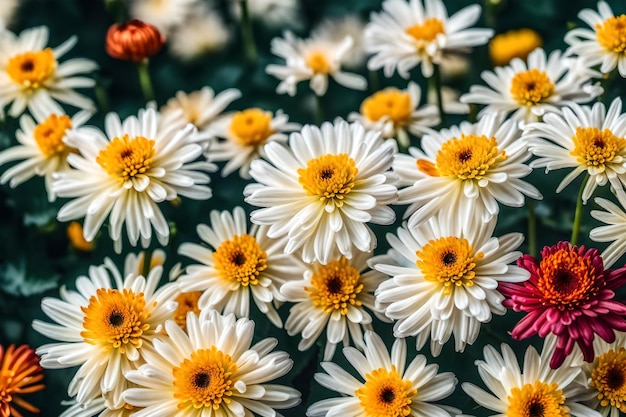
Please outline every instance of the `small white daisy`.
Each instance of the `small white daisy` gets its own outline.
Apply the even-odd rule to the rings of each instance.
[[[368,270],[367,263],[371,257],[371,253],[358,252],[350,261],[344,257],[330,261],[327,265],[311,264],[304,273],[304,279],[288,281],[281,288],[281,292],[288,302],[295,303],[284,326],[290,336],[301,334],[302,339],[297,348],[302,351],[310,348],[326,328],[326,343],[324,353],[324,360],[331,360],[339,343],[349,347],[351,339],[359,349],[363,350],[363,331],[372,330],[372,318],[366,308],[382,321],[390,321],[375,308],[373,292],[386,277],[375,270]]]
[[[199,0],[130,0],[129,13],[131,18],[140,20],[151,24],[155,26],[164,34],[169,34],[172,28],[185,23],[187,19],[192,13],[193,7]]]
[[[454,335],[455,351],[462,352],[467,344],[472,344],[476,341],[482,324],[491,321],[493,314],[504,315],[507,310],[502,304],[504,297],[497,289],[499,282],[523,282],[531,276],[526,270],[510,264],[523,254],[516,250],[523,241],[523,236],[517,232],[498,237],[492,237],[497,221],[495,217],[485,223],[477,219],[464,218],[459,222],[452,222],[441,216],[433,216],[429,221],[414,228],[399,227],[397,235],[387,234],[387,239],[391,247],[387,254],[374,257],[370,262],[371,267],[392,277],[380,285],[376,292],[376,304],[388,317],[397,321],[394,327],[394,336],[399,337],[416,336],[416,349],[421,350],[430,336],[430,350],[434,356],[439,355],[444,344]]]
[[[236,207],[231,214],[228,210],[221,212],[215,210],[210,213],[211,227],[201,224],[197,226],[198,235],[209,247],[192,243],[184,243],[178,248],[178,253],[199,262],[186,267],[186,273],[178,278],[177,282],[183,292],[204,291],[198,300],[198,309],[203,310],[209,308],[215,309],[226,315],[232,313],[238,318],[250,316],[250,297],[261,312],[276,326],[281,327],[283,323],[275,309],[286,299],[279,291],[281,285],[288,281],[301,279],[304,269],[303,263],[294,256],[284,254],[285,239],[272,239],[267,236],[267,226],[254,226],[248,231],[247,217],[242,207]]]
[[[616,98],[611,104],[607,112],[604,103],[598,102],[591,107],[574,104],[569,108],[562,108],[562,114],[551,113],[544,115],[543,122],[528,124],[524,131],[523,141],[529,143],[531,152],[538,157],[529,164],[533,168],[545,167],[547,171],[564,168],[573,168],[571,172],[562,180],[557,189],[557,193],[561,191],[581,174],[586,173],[589,177],[582,194],[583,203],[589,200],[598,186],[603,186],[609,183],[614,191],[626,198],[624,187],[626,183],[626,114],[622,113],[622,103],[620,98]]]
[[[82,404],[88,404],[92,399],[104,396],[109,408],[118,408],[123,405],[122,392],[129,386],[123,373],[145,362],[145,351],[151,351],[153,339],[161,330],[164,321],[171,317],[176,305],[173,301],[179,290],[176,284],[159,285],[163,269],[159,266],[152,269],[146,278],[136,274],[129,274],[124,279],[111,259],[106,258],[103,266],[90,266],[88,276],[79,276],[76,281],[76,291],[60,288],[61,299],[47,298],[42,299],[42,311],[57,324],[36,320],[32,324],[35,331],[60,342],[43,345],[36,350],[41,357],[41,365],[45,368],[56,369],[80,366],[69,385],[68,394]],[[114,285],[110,284],[112,276]]]
[[[134,417],[172,416],[183,417],[220,416],[253,416],[252,412],[262,416],[283,416],[274,410],[290,408],[300,403],[300,393],[295,389],[282,385],[267,383],[285,375],[292,369],[293,362],[285,351],[270,352],[277,344],[277,340],[270,338],[263,339],[250,347],[254,334],[254,322],[245,318],[236,320],[233,315],[221,316],[214,310],[204,310],[199,318],[190,313],[187,320],[188,335],[173,321],[166,321],[165,328],[169,337],[156,339],[154,343],[155,352],[149,353],[147,363],[138,369],[127,372],[126,377],[141,388],[130,388],[124,394],[124,399],[131,405],[144,408],[135,412]]]
[[[405,416],[416,417],[431,416],[444,417],[459,414],[461,410],[435,403],[453,394],[458,380],[452,372],[438,373],[438,364],[427,364],[427,358],[419,354],[407,365],[407,347],[404,339],[396,339],[392,347],[390,354],[381,337],[369,330],[365,335],[365,350],[364,354],[353,348],[347,347],[343,349],[344,356],[359,374],[358,379],[333,362],[322,362],[321,366],[326,373],[316,373],[314,377],[317,382],[327,388],[342,394],[342,396],[318,401],[307,409],[307,417],[318,417],[347,415],[352,416]]]
[[[44,176],[45,184],[49,202],[55,201],[56,196],[52,189],[52,173],[68,170],[67,156],[71,152],[76,152],[76,150],[66,145],[64,139],[70,131],[78,129],[93,115],[86,111],[80,111],[71,118],[64,114],[51,114],[44,119],[38,120],[39,124],[27,114],[20,117],[20,128],[16,131],[15,135],[19,145],[8,148],[0,153],[0,165],[15,161],[22,161],[6,171],[0,178],[0,185],[9,182],[10,187],[14,188],[35,176]]]
[[[218,12],[206,7],[195,7],[190,17],[187,18],[184,23],[174,28],[169,35],[167,40],[168,50],[172,55],[184,61],[191,61],[198,60],[209,54],[218,52],[224,49],[231,40],[232,34],[229,28],[222,17]]]
[[[399,186],[409,185],[399,191],[398,204],[410,204],[406,211],[405,217],[413,213],[409,221],[409,228],[424,222],[438,212],[445,212],[448,219],[460,218],[467,219],[473,215],[485,222],[499,213],[499,203],[507,206],[520,207],[524,205],[524,195],[537,199],[543,198],[537,189],[521,179],[532,171],[524,162],[531,156],[525,141],[519,140],[521,133],[513,119],[500,123],[501,118],[492,113],[482,118],[475,125],[464,121],[460,125],[422,136],[423,151],[413,147],[409,148],[410,155],[396,154],[393,165],[394,171],[399,175]]]
[[[310,87],[317,96],[322,96],[326,93],[328,85],[328,76],[332,77],[336,82],[346,87],[363,91],[368,86],[365,78],[359,75],[342,71],[341,67],[343,58],[353,45],[353,39],[348,36],[339,41],[319,36],[314,36],[305,40],[297,38],[293,33],[286,31],[283,38],[274,38],[271,43],[271,52],[285,60],[285,65],[279,65],[271,64],[266,67],[266,72],[281,80],[276,90],[278,94],[286,93],[291,96],[295,96],[297,84],[305,80],[310,80]]]
[[[592,210],[590,214],[595,219],[606,224],[592,229],[589,234],[590,239],[596,242],[612,242],[601,254],[605,268],[609,268],[626,253],[626,197],[620,193],[617,197],[621,207],[614,203],[604,198],[595,198],[594,202],[606,211]]]
[[[389,87],[375,93],[364,100],[361,104],[360,113],[353,112],[348,116],[349,120],[362,122],[366,129],[380,131],[385,139],[395,137],[400,145],[406,148],[411,144],[407,131],[416,136],[432,131],[430,127],[438,125],[440,121],[436,106],[427,104],[418,109],[421,98],[421,88],[415,83],[410,81],[406,90],[400,90],[394,87]]]
[[[346,15],[334,18],[327,18],[314,28],[312,32],[313,34],[340,42],[347,36],[351,37],[353,41],[353,46],[342,56],[342,63],[345,67],[354,69],[362,67],[366,59],[366,55],[363,42],[365,23],[357,14],[347,14]]]
[[[492,29],[476,28],[468,28],[478,21],[482,8],[476,4],[466,7],[449,17],[444,2],[440,0],[426,0],[424,6],[421,0],[387,0],[382,3],[383,13],[372,13],[370,22],[365,29],[365,47],[367,52],[374,54],[367,63],[370,70],[383,68],[385,77],[391,77],[396,70],[402,78],[408,79],[410,70],[420,64],[423,76],[429,78],[433,75],[434,65],[440,64],[443,56],[452,51],[485,44],[494,33]]]
[[[302,20],[300,2],[299,0],[246,0],[249,15],[254,20],[260,21],[263,24],[271,28],[280,28],[289,27],[297,29],[302,27]],[[232,13],[236,18],[240,18],[242,10],[241,7],[242,0],[228,0],[231,6]]]
[[[58,102],[69,104],[78,108],[91,111],[95,110],[92,100],[74,91],[74,89],[94,87],[95,83],[93,79],[77,75],[95,71],[98,67],[94,61],[83,58],[71,59],[59,64],[58,59],[67,53],[77,42],[77,37],[72,37],[56,48],[47,47],[49,32],[47,27],[43,26],[24,30],[17,36],[9,31],[0,31],[0,101],[3,107],[11,104],[8,114],[13,117],[17,117],[23,113],[26,108],[37,118],[42,120],[50,114],[65,114]]]
[[[474,85],[470,87],[470,92],[461,96],[461,102],[488,105],[479,112],[478,117],[496,112],[506,116],[512,113],[512,118],[525,123],[538,121],[546,112],[559,112],[562,107],[577,103],[585,103],[591,101],[602,93],[603,89],[598,85],[591,84],[591,78],[601,75],[583,64],[578,58],[563,57],[560,51],[555,50],[547,58],[544,49],[536,48],[528,57],[527,63],[519,58],[514,58],[507,67],[495,67],[494,71],[484,71],[481,76],[488,86]]]
[[[250,163],[260,157],[266,157],[263,149],[265,144],[274,141],[286,144],[288,136],[284,133],[300,130],[301,125],[297,123],[288,123],[289,117],[279,109],[274,116],[271,112],[256,108],[249,108],[220,119],[213,124],[212,130],[216,136],[225,140],[214,142],[204,156],[213,162],[227,161],[221,172],[222,176],[226,176],[237,170],[242,178],[249,179]]]
[[[581,28],[576,28],[569,31],[565,36],[565,42],[570,46],[567,53],[579,55],[589,66],[600,65],[600,71],[605,74],[611,72],[617,67],[621,77],[626,78],[626,13],[616,16],[607,2],[598,1],[598,12],[591,9],[583,9],[577,16],[593,29]]]
[[[85,217],[84,232],[86,241],[92,241],[105,220],[109,217],[109,232],[117,252],[121,252],[122,240],[121,233],[124,223],[130,244],[135,247],[140,238],[143,246],[147,247],[151,241],[153,227],[161,245],[166,245],[169,239],[169,227],[157,203],[173,200],[179,196],[202,200],[211,198],[211,189],[206,185],[211,180],[206,173],[215,170],[215,166],[207,162],[194,162],[202,153],[202,147],[194,142],[195,126],[186,123],[182,117],[163,118],[154,109],[140,110],[138,116],[130,116],[122,123],[116,113],[109,113],[105,120],[106,135],[96,129],[91,129],[88,133],[76,132],[67,136],[66,144],[79,150],[80,154],[70,154],[67,159],[73,170],[55,174],[53,190],[59,197],[74,198],[60,209],[57,218],[60,222]]]
[[[395,212],[387,205],[396,201],[397,189],[392,183],[396,176],[390,171],[395,143],[381,140],[379,132],[366,132],[360,123],[349,124],[341,119],[334,124],[324,122],[320,128],[310,125],[304,126],[301,132],[291,133],[288,146],[275,142],[269,142],[264,149],[267,161],[257,160],[252,162],[250,174],[257,183],[247,185],[244,190],[245,200],[249,204],[263,207],[252,212],[251,219],[253,223],[270,225],[268,237],[289,236],[285,251],[290,254],[302,247],[302,259],[308,263],[318,261],[323,264],[342,255],[352,258],[352,247],[364,252],[370,252],[376,245],[376,237],[366,223],[391,224],[395,219]]]
[[[494,347],[487,345],[484,349],[485,361],[479,360],[475,362],[482,380],[492,394],[470,383],[462,383],[462,390],[481,406],[496,412],[493,416],[523,417],[545,416],[564,417],[568,416],[583,417],[601,417],[601,414],[578,402],[585,392],[576,380],[583,377],[581,367],[570,367],[568,363],[556,369],[552,369],[549,364],[556,338],[547,337],[540,356],[532,345],[525,351],[523,369],[521,369],[512,348],[502,343],[502,355]]]

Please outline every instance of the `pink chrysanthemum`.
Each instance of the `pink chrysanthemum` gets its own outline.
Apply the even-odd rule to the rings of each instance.
[[[517,340],[525,339],[537,333],[542,338],[551,333],[557,336],[557,344],[549,365],[554,369],[561,365],[577,343],[582,351],[585,361],[590,362],[594,359],[593,339],[596,334],[610,344],[615,340],[614,330],[624,331],[626,327],[626,305],[613,299],[615,295],[614,290],[626,283],[626,267],[613,270],[605,270],[599,250],[592,248],[588,249],[583,246],[572,246],[567,242],[560,242],[556,245],[544,248],[541,254],[543,259],[539,260],[529,255],[525,255],[518,259],[517,264],[531,273],[530,280],[521,283],[501,282],[498,289],[507,298],[502,302],[505,307],[528,313],[513,329],[512,337]]]

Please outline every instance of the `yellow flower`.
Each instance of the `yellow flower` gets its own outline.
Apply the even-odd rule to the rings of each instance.
[[[502,66],[506,65],[515,57],[525,60],[530,53],[535,49],[542,46],[542,40],[539,34],[531,29],[523,28],[518,30],[513,30],[494,36],[489,43],[489,51],[492,62],[494,66]]]

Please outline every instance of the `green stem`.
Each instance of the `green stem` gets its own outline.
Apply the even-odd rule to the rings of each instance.
[[[379,78],[378,71],[369,70],[369,82],[370,90],[373,92],[377,92],[380,88],[380,83]]]
[[[150,267],[152,255],[152,252],[146,249],[143,253],[143,262],[141,274],[142,276],[147,278],[151,268]]]
[[[528,252],[531,256],[536,257],[537,255],[537,232],[536,221],[535,204],[534,200],[527,199],[528,219]]]
[[[98,103],[101,112],[106,114],[109,110],[109,98],[107,90],[102,84],[99,80],[94,87],[96,99]]]
[[[316,94],[315,95],[314,93],[316,102],[315,113],[315,119],[317,124],[320,126],[325,119],[325,114],[323,102],[323,97]]]
[[[140,84],[142,91],[147,102],[155,100],[154,90],[153,89],[148,67],[149,61],[146,59],[137,63],[138,72]]]
[[[431,88],[435,90],[436,96],[436,103],[440,119],[440,127],[446,127],[446,117],[445,112],[443,107],[442,86],[441,75],[439,65],[434,64],[434,69],[432,77],[430,79]]]
[[[240,4],[241,6],[241,20],[240,24],[241,30],[241,34],[244,47],[245,56],[249,64],[256,64],[258,55],[253,33],[252,22],[250,18],[249,10],[247,0],[241,0]]]
[[[583,204],[582,197],[583,191],[588,180],[589,180],[589,176],[587,173],[584,178],[580,187],[577,199],[574,221],[571,238],[570,241],[571,245],[576,245],[578,240],[582,218]]]

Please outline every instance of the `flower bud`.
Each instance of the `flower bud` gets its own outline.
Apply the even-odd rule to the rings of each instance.
[[[162,47],[165,40],[163,36],[156,27],[148,23],[135,19],[128,22],[120,24],[114,24],[109,28],[106,39],[106,50],[107,54],[116,59],[139,62],[158,53]]]

